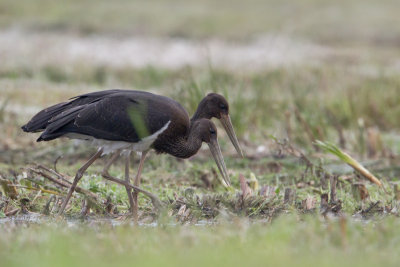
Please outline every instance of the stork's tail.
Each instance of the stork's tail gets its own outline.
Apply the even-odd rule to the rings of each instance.
[[[44,130],[48,125],[50,120],[65,110],[65,108],[68,103],[64,102],[65,103],[60,103],[47,108],[43,110],[38,113],[26,124],[21,127],[21,129],[25,132],[40,132]]]

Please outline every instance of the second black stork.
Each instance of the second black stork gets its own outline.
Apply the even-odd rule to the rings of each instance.
[[[186,111],[179,103],[169,98],[162,96],[140,91],[122,90],[108,90],[83,95],[76,97],[72,101],[58,104],[43,110],[33,117],[22,129],[28,132],[44,131],[37,141],[47,141],[62,137],[87,140],[98,147],[98,151],[81,167],[77,173],[59,213],[62,214],[77,184],[88,167],[103,154],[125,151],[128,155],[126,165],[126,181],[129,181],[129,152],[134,151],[141,153],[141,157],[134,185],[139,186],[141,173],[147,152],[152,148],[159,153],[167,153],[180,158],[187,158],[195,154],[201,146],[202,142],[207,142],[223,178],[221,182],[227,186],[231,185],[217,139],[217,131],[215,125],[208,119],[214,117],[220,119],[238,153],[243,155],[234,132],[229,115],[229,106],[225,99],[217,94],[209,94],[201,101],[195,114],[190,121]],[[135,207],[133,215],[137,218],[137,195],[132,199],[131,188],[126,187],[131,207]],[[106,166],[112,165],[110,161]]]

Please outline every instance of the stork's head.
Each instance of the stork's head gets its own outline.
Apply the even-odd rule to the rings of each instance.
[[[215,93],[211,93],[204,97],[199,104],[197,109],[191,121],[203,118],[207,119],[216,118],[220,120],[231,141],[239,155],[243,157],[243,153],[237,138],[230,118],[229,111],[229,105],[226,99],[221,95]]]

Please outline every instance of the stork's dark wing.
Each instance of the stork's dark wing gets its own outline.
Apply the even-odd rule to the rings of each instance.
[[[130,92],[135,92],[132,90],[126,90],[116,89],[112,89],[110,90],[106,90],[93,92],[80,95],[73,97],[69,100],[74,100],[71,102],[77,103],[81,103],[82,105],[82,102],[86,103],[89,101],[101,98],[103,98],[106,96],[117,93],[125,92],[129,93]]]
[[[142,98],[138,97],[134,98],[121,94],[115,94],[91,103],[72,108],[67,111],[63,112],[51,119],[43,134],[39,137],[38,141],[54,139],[70,133],[85,135],[100,139],[116,141],[137,142],[141,139],[156,132],[164,126],[170,119],[167,112],[162,112],[156,105],[158,104],[146,98]]]
[[[49,125],[49,121],[54,117],[72,108],[92,103],[110,95],[117,93],[124,92],[124,91],[129,92],[128,90],[122,90],[114,89],[112,90],[108,90],[90,93],[81,95],[71,98],[71,101],[67,102],[60,103],[49,107],[41,111],[34,116],[26,125],[22,126],[22,129],[26,132],[38,132],[42,131]]]

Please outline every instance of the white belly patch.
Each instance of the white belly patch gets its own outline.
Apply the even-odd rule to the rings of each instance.
[[[115,152],[117,150],[126,150],[138,152],[142,152],[148,150],[153,143],[161,133],[165,131],[168,127],[171,121],[168,121],[163,127],[156,132],[151,135],[144,138],[138,142],[134,143],[122,141],[113,141],[95,138],[91,136],[81,134],[69,133],[64,135],[64,137],[81,140],[85,142],[90,142],[90,144],[99,148],[103,148],[103,155]]]

